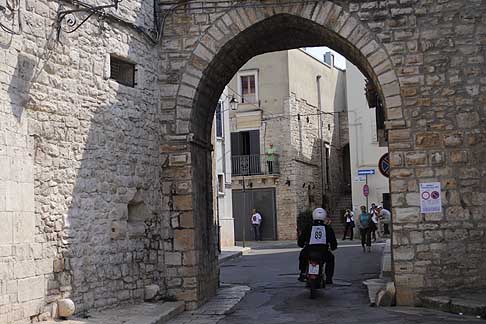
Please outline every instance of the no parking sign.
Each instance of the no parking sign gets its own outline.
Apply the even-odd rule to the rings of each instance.
[[[420,183],[420,201],[421,213],[427,214],[428,213],[435,213],[442,212],[441,195],[441,186],[440,182],[434,182],[432,183]]]
[[[366,183],[363,187],[363,195],[366,197],[370,196],[369,195],[369,187]]]

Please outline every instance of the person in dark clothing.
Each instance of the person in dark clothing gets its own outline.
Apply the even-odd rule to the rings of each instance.
[[[332,284],[332,279],[334,272],[334,264],[335,260],[334,256],[331,252],[337,248],[337,242],[334,231],[327,221],[327,212],[321,208],[316,208],[312,214],[313,221],[312,224],[308,225],[303,228],[298,230],[298,245],[303,248],[300,253],[299,258],[299,267],[300,273],[299,280],[304,281],[306,276],[308,261],[309,251],[316,250],[323,253],[324,261],[326,264],[325,271],[327,284]],[[322,237],[321,233],[313,233],[316,230],[312,228],[316,226],[324,226],[325,230],[325,237]]]
[[[345,223],[345,228],[342,240],[345,240],[347,235],[349,229],[350,235],[350,240],[353,240],[354,228],[355,227],[354,214],[350,209],[346,209],[346,211],[344,215]]]

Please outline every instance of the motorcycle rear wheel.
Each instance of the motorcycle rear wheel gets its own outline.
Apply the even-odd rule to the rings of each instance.
[[[318,278],[319,279],[310,280],[310,297],[311,299],[315,299],[317,296],[317,291],[320,287],[319,286],[320,279]]]

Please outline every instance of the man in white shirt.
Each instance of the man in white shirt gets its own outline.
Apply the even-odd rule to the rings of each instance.
[[[258,213],[256,209],[253,209],[253,213],[251,217],[251,222],[254,232],[255,241],[262,240],[261,237],[261,229],[262,217],[260,213]]]
[[[391,212],[381,206],[378,206],[377,209],[377,213],[380,220],[383,225],[383,234],[386,235],[390,234],[389,227],[389,225],[391,221]]]

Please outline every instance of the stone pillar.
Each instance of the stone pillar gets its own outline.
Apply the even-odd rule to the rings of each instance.
[[[185,301],[187,309],[194,309],[215,293],[219,280],[217,245],[217,234],[212,207],[211,164],[210,146],[201,144],[181,136],[178,140],[161,147],[161,153],[166,156],[164,166],[163,178],[164,186],[164,199],[167,204],[167,212],[170,216],[171,229],[172,233],[171,238],[166,242],[165,263],[167,270],[167,281],[169,293],[179,300]]]

